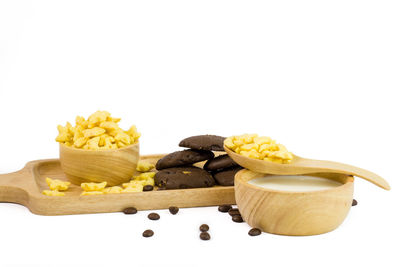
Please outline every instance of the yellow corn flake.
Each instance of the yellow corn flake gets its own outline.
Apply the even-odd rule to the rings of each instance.
[[[135,178],[142,179],[147,179],[154,178],[154,177],[156,173],[154,172],[144,172],[146,173],[141,173],[140,175],[135,177]]]
[[[67,190],[70,184],[70,182],[58,180],[59,179],[52,179],[48,177],[46,177],[46,182],[50,189],[53,190],[63,191]]]
[[[142,186],[149,185],[155,186],[154,178],[153,178],[155,173],[148,172],[150,173],[144,173],[138,176],[133,177],[133,178],[130,182],[122,184],[123,187],[125,188],[140,185]]]
[[[104,194],[110,194],[121,193],[122,190],[124,190],[120,187],[118,186],[115,186],[111,187],[107,187],[102,190],[103,193],[104,191]]]
[[[135,126],[133,126],[127,131],[122,130],[118,125],[120,118],[113,118],[109,112],[105,111],[97,111],[90,116],[86,121],[84,117],[77,116],[75,120],[76,125],[72,126],[68,121],[64,127],[60,125],[57,127],[59,132],[58,136],[56,137],[56,141],[75,148],[90,150],[97,150],[116,149],[128,146],[129,145],[137,143],[140,136]]]
[[[122,148],[126,146],[126,144],[120,141],[117,141],[117,144],[118,148]]]
[[[139,161],[137,165],[136,170],[140,172],[147,172],[151,170],[155,167],[155,165],[147,161],[142,160],[140,161]]]
[[[259,145],[262,144],[270,144],[272,141],[273,140],[269,137],[257,137],[259,136],[256,137],[253,139],[254,143]]]
[[[249,151],[253,149],[259,150],[258,149],[258,145],[253,143],[249,144],[245,144],[241,146],[241,150]]]
[[[59,133],[60,134],[56,137],[56,141],[62,143],[68,142],[71,138],[71,135],[69,133],[67,128],[60,125],[57,126]]]
[[[133,180],[131,180],[131,181],[127,183],[123,183],[122,186],[123,188],[134,187],[139,184],[141,185],[142,184],[137,181]]]
[[[95,128],[87,129],[82,131],[84,135],[84,137],[88,138],[95,137],[99,136],[106,132],[106,130],[102,128],[98,127],[93,127]]]
[[[245,144],[243,140],[237,139],[232,141],[234,142],[233,143],[234,145],[239,147]]]
[[[226,146],[231,149],[234,150],[236,147],[236,145],[234,144],[232,139],[228,138],[227,138],[224,143],[225,145]]]
[[[92,127],[98,126],[103,122],[107,121],[107,120],[111,115],[109,112],[105,111],[96,111],[96,112],[89,116],[88,121],[89,122],[88,127],[90,128],[94,128]]]
[[[67,146],[69,146],[69,147],[73,145],[69,142],[68,142],[63,143]]]
[[[148,179],[136,179],[131,181],[130,183],[131,185],[135,185],[139,184],[143,186],[147,185],[151,185],[154,186],[155,184],[154,179],[150,178]]]
[[[281,144],[277,144],[275,140],[273,140],[269,137],[261,136],[256,135],[258,134],[243,134],[245,135],[233,136],[225,139],[224,143],[226,147],[239,154],[250,158],[263,160],[276,163],[285,164],[291,163],[293,159],[293,154],[288,151],[285,146]]]
[[[88,183],[81,183],[81,188],[85,191],[100,191],[104,189],[106,187],[107,183],[108,182],[97,183],[92,182]]]
[[[116,137],[114,137],[117,142],[119,141],[125,144],[125,145],[129,145],[130,143],[130,137],[127,133],[123,132],[119,132],[119,133],[114,136]]]
[[[146,181],[148,180],[131,180],[128,187],[139,187],[144,186],[146,185]]]
[[[65,193],[64,192],[60,192],[57,190],[43,190],[42,193],[43,194],[47,196],[65,196]]]
[[[138,192],[142,192],[143,190],[143,186],[138,184],[134,186],[131,186],[127,187],[121,191],[121,193],[125,193]]]
[[[75,121],[77,126],[83,127],[81,128],[84,129],[88,128],[88,126],[89,122],[85,120],[85,118],[81,116],[77,116]]]
[[[89,148],[87,149],[94,150],[98,150],[99,146],[100,137],[99,136],[89,139],[84,147],[86,146]]]
[[[119,129],[119,127],[117,123],[112,121],[105,121],[101,123],[100,122],[100,127],[104,129],[109,131],[111,130],[115,130]]]
[[[81,138],[76,139],[74,143],[74,145],[76,148],[80,148],[85,145],[88,140],[88,138],[83,137],[79,137]]]
[[[108,116],[107,121],[111,121],[116,123],[120,122],[121,118],[115,118],[109,117]]]
[[[101,191],[83,191],[81,194],[81,196],[92,195],[98,195],[105,194]]]
[[[134,176],[130,182],[122,185],[125,187],[128,187],[133,184],[140,184],[144,186],[146,185],[150,185],[154,186],[155,184],[154,180],[155,172],[146,172],[141,174],[137,176]]]

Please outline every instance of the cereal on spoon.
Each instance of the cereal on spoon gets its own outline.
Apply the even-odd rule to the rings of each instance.
[[[270,137],[260,136],[256,134],[245,134],[237,136],[232,136],[225,139],[224,143],[226,147],[239,154],[250,158],[263,160],[272,162],[277,163],[286,164],[290,163],[293,159],[292,153],[288,151],[284,145],[276,143],[276,141],[271,139]]]

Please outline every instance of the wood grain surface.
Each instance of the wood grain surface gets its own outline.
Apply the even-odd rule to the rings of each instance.
[[[389,191],[391,188],[388,182],[378,175],[370,171],[354,166],[342,163],[322,160],[316,160],[304,158],[294,155],[291,163],[287,164],[274,163],[268,161],[250,158],[236,153],[224,145],[224,148],[228,155],[238,164],[245,168],[255,172],[282,175],[297,175],[315,173],[337,173],[356,176],[366,180],[377,186]]]
[[[247,182],[257,177],[263,177],[265,174],[253,172],[249,170],[242,170],[235,175],[235,196],[239,210],[243,218],[250,226],[258,228],[266,232],[275,234],[300,236],[322,234],[333,230],[341,224],[349,212],[353,198],[354,177],[342,174],[329,173],[311,174],[315,176],[334,180],[344,184],[334,188],[325,190],[302,192],[281,191],[259,187]]]
[[[64,196],[59,197],[45,196],[41,192],[48,188],[44,178],[49,177],[55,179],[68,180],[61,168],[59,159],[50,159],[29,162],[22,170],[12,173],[0,175],[0,202],[4,202],[17,203],[25,206],[33,213],[43,215],[58,215],[113,212],[121,211],[127,207],[135,207],[139,210],[165,209],[171,206],[176,206],[182,208],[189,207],[212,206],[224,204],[235,204],[234,191],[232,186],[225,187],[217,186],[205,188],[153,191],[132,193],[80,196],[82,189],[77,185],[72,184]],[[154,163],[164,155],[154,155],[142,156],[141,159]],[[201,167],[202,163],[196,165]]]
[[[61,144],[59,146],[60,161],[62,170],[66,175],[69,181],[78,186],[84,182],[102,182],[106,181],[108,186],[113,186],[128,182],[135,172],[139,157],[139,143],[138,143],[117,149],[99,150],[92,150],[78,149]]]

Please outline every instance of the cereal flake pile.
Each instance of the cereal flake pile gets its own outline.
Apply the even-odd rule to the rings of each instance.
[[[84,117],[78,116],[76,118],[76,125],[73,127],[68,121],[65,127],[60,125],[58,127],[59,134],[56,138],[56,141],[71,147],[89,150],[97,150],[116,149],[137,143],[140,136],[135,126],[132,126],[129,130],[125,131],[120,128],[118,124],[120,120],[119,118],[113,118],[109,112],[105,111],[97,111],[89,116],[86,121]]]
[[[155,183],[154,180],[155,172],[151,171],[155,168],[154,164],[144,160],[138,162],[136,171],[141,172],[138,176],[133,176],[131,180],[127,183],[123,183],[122,186],[117,186],[107,187],[107,182],[96,183],[92,182],[86,183],[81,183],[82,192],[81,196],[111,194],[139,192],[143,191],[144,186],[149,186],[154,187]],[[50,189],[51,190],[43,190],[42,193],[47,196],[65,196],[65,191],[69,189],[70,182],[63,181],[56,179],[52,179],[47,176],[46,182]]]
[[[270,137],[260,136],[256,134],[243,134],[245,135],[233,136],[225,139],[224,143],[228,148],[237,153],[246,157],[268,161],[276,163],[280,163],[284,164],[291,163],[293,157],[292,153],[289,152],[284,145],[276,143],[276,141],[271,139]]]

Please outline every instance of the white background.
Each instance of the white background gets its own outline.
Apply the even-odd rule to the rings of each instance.
[[[146,210],[130,217],[121,213],[48,217],[34,215],[21,205],[0,203],[0,265],[38,265],[42,266],[73,265],[208,266],[399,266],[398,244],[400,239],[398,162],[400,149],[399,142],[400,36],[400,6],[398,1],[362,1],[348,0],[326,1],[233,1],[210,0],[116,1],[6,1],[0,0],[0,173],[15,171],[31,160],[57,157],[56,126],[81,115],[87,116],[98,109],[110,111],[114,116],[123,117],[122,126],[136,124],[141,134],[141,154],[171,152],[177,150],[179,141],[188,136],[200,134],[231,135],[245,133],[257,133],[273,137],[297,154],[306,157],[339,161],[366,168],[379,174],[390,182],[392,190],[388,192],[360,179],[355,180],[355,197],[359,202],[339,228],[331,233],[309,237],[289,237],[266,234],[256,237],[248,237],[249,225],[232,223],[228,215],[216,212],[216,207],[183,209],[175,217],[162,209],[160,221],[148,221]],[[202,223],[209,223],[212,240],[205,242],[198,239],[198,226]],[[155,231],[154,238],[144,239],[140,235],[148,227]]]

